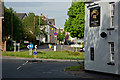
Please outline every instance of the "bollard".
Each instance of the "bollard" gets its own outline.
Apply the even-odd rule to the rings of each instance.
[[[14,52],[16,52],[16,42],[15,40],[13,46],[14,44]]]
[[[56,46],[54,46],[54,51],[56,51]]]
[[[18,52],[20,52],[20,43],[16,44],[18,45]]]
[[[35,52],[34,50],[34,60],[36,60],[37,54],[36,50]]]

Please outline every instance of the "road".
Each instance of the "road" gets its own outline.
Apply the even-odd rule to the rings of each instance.
[[[11,59],[3,59],[2,68],[3,66],[2,70],[3,78],[76,78],[78,77],[69,74],[63,71],[65,68],[66,67],[74,65],[78,65],[78,63],[76,62],[57,62],[53,61],[55,62],[51,61],[37,62],[27,62],[27,60]]]
[[[26,60],[24,59],[20,59],[8,57],[4,58],[3,56],[2,65],[2,73],[3,79],[1,80],[57,80],[61,79],[66,80],[113,80],[117,79],[115,80],[120,80],[120,76],[116,76],[107,74],[95,73],[92,72],[78,71],[77,72],[75,71],[69,73],[64,71],[65,68],[71,66],[79,65],[78,62],[66,61],[44,61],[44,59],[41,63],[41,61],[37,62],[29,62],[27,58]],[[76,77],[75,75],[76,73]]]

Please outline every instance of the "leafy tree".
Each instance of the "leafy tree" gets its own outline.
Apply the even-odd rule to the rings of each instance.
[[[85,6],[83,2],[75,2],[77,3],[72,3],[71,8],[70,6],[69,10],[67,14],[69,16],[68,20],[67,18],[64,26],[65,26],[64,30],[65,28],[65,31],[69,32],[71,36],[72,37],[83,38],[84,36],[84,22],[85,10]]]
[[[63,30],[62,34],[60,30],[58,33],[57,40],[59,40],[59,45],[60,43],[60,42],[64,40],[65,36],[65,32]]]
[[[8,40],[10,38],[12,40],[14,40],[19,41],[23,39],[23,30],[24,32],[23,28],[22,21],[21,21],[13,10],[14,9],[10,8],[9,9],[5,7],[4,10],[4,15],[3,28],[3,40]]]
[[[29,13],[27,17],[25,17],[23,21],[25,33],[25,40],[29,40],[30,42],[30,40],[35,41],[35,37],[41,34],[44,34],[42,35],[46,36],[45,28],[44,27],[41,31],[40,28],[41,25],[42,26],[44,26],[46,24],[44,20],[42,20],[41,16],[40,19],[40,26],[39,23],[39,16],[35,16],[35,14],[33,13]],[[35,26],[34,27],[34,22],[35,22]],[[34,20],[35,17],[35,21]],[[31,37],[31,35],[32,35],[32,36]]]

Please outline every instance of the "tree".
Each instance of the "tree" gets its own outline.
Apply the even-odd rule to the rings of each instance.
[[[71,8],[70,6],[69,10],[67,14],[69,17],[70,18],[66,19],[65,25],[63,26],[65,26],[64,30],[70,33],[71,37],[83,38],[84,36],[84,22],[85,10],[85,6],[83,2],[75,2],[77,3],[72,3]]]
[[[60,30],[58,33],[57,40],[59,40],[59,45],[60,43],[60,42],[64,40],[65,36],[65,31],[62,32],[62,34]]]
[[[10,8],[9,9],[5,7],[4,10],[4,15],[3,28],[3,40],[8,40],[10,38],[12,40],[19,41],[23,39],[23,33],[24,29],[23,28],[22,21],[21,21],[13,10],[14,9]]]
[[[45,36],[45,29],[44,27],[41,31],[40,28],[41,25],[42,26],[44,26],[46,24],[44,20],[42,20],[41,16],[40,19],[40,26],[39,23],[39,16],[35,16],[35,14],[33,13],[29,13],[27,17],[25,17],[25,19],[23,21],[25,33],[25,40],[29,40],[28,39],[34,41],[35,41],[35,37],[41,34],[44,34]],[[35,22],[35,26],[34,23],[34,21]],[[32,38],[31,36],[32,34]],[[35,18],[35,21],[34,20]],[[32,39],[30,39],[30,38],[31,38]]]

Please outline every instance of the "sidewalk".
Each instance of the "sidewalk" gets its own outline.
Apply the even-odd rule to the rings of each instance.
[[[42,59],[36,58],[36,60],[45,61],[52,61],[65,62],[83,62],[85,60],[69,60],[57,59]],[[19,57],[7,56],[2,56],[2,59],[14,59],[27,60],[34,60],[34,58],[27,58]]]

